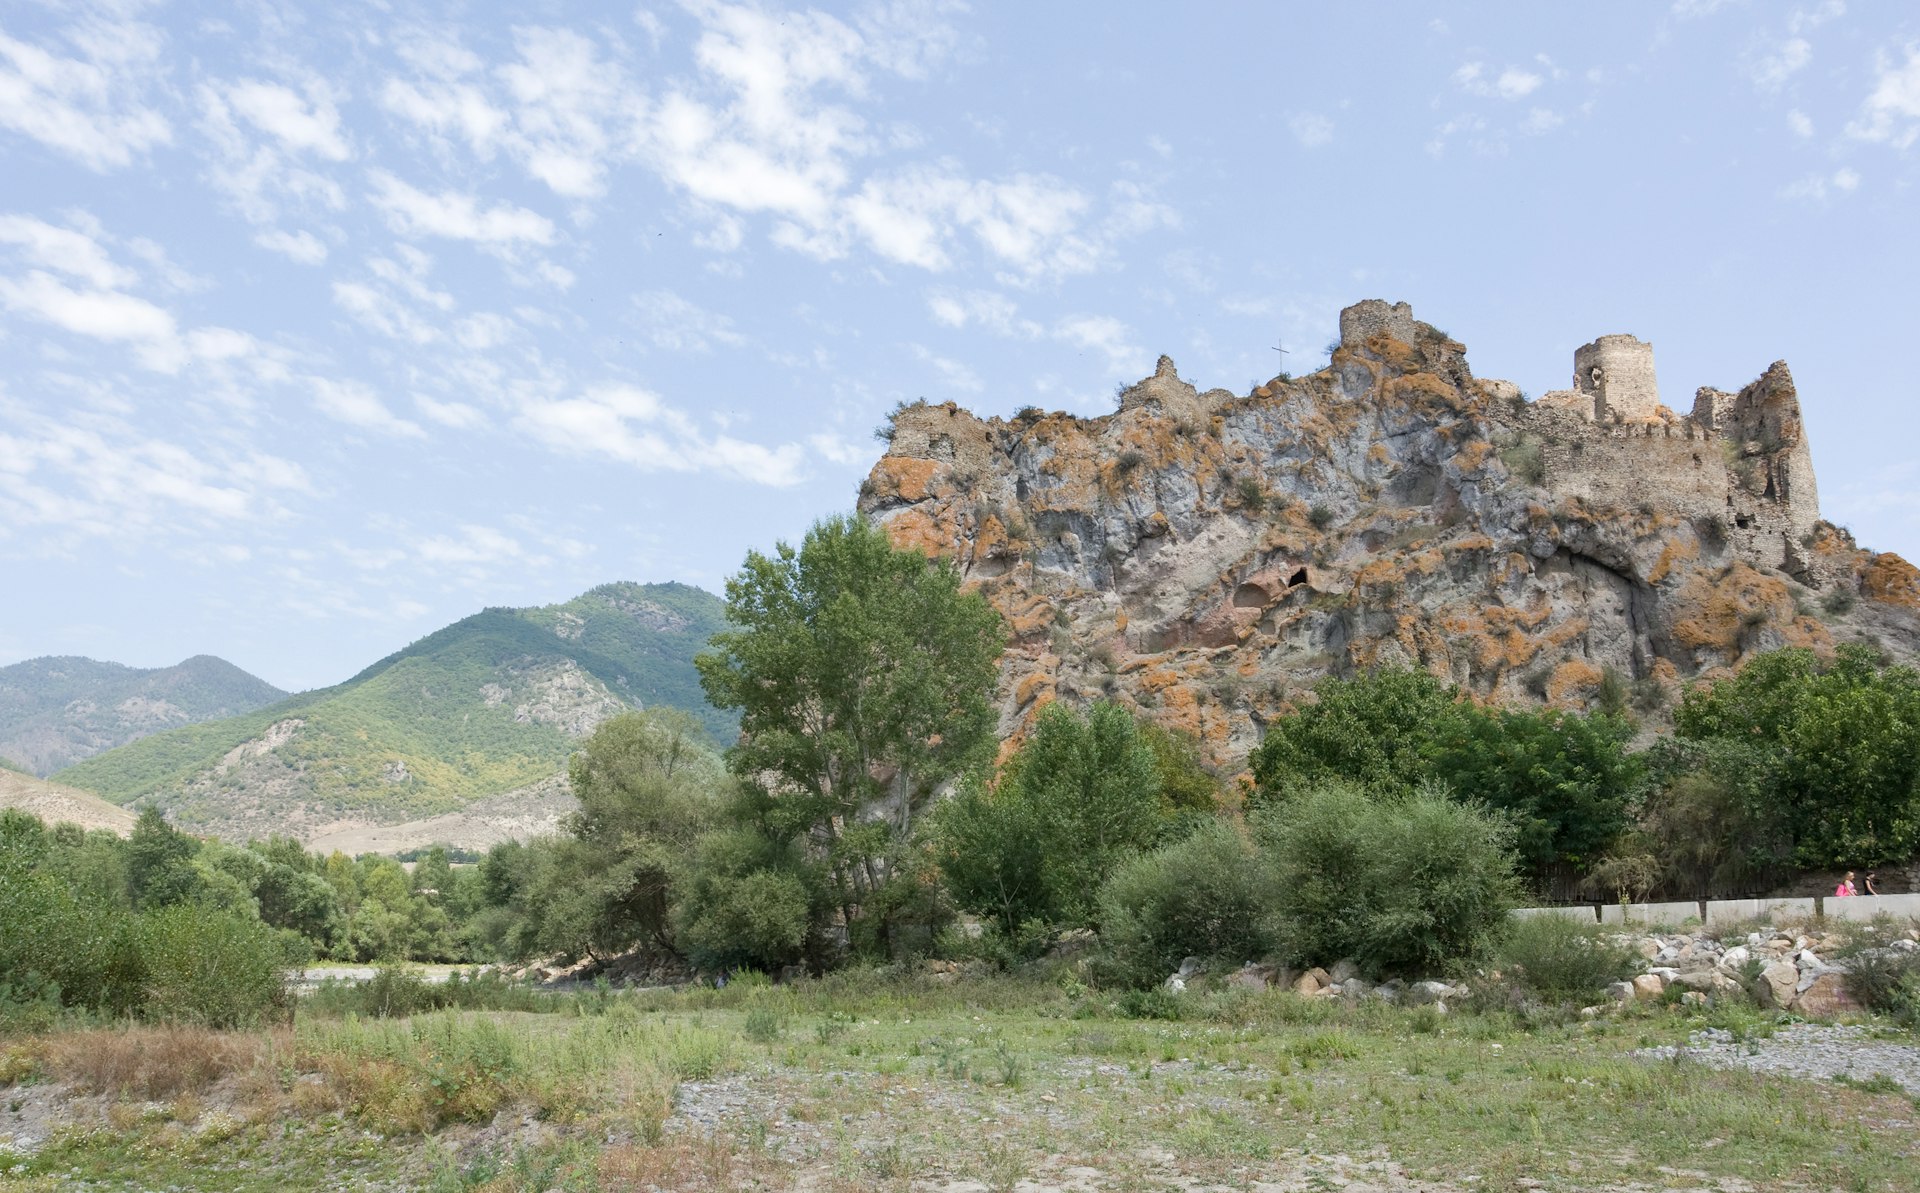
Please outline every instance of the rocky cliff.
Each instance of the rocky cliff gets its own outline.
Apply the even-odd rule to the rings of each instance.
[[[1510,382],[1474,378],[1461,345],[1397,305],[1368,300],[1341,313],[1341,338],[1324,367],[1306,377],[1279,377],[1244,394],[1196,390],[1164,356],[1154,374],[1122,392],[1116,413],[1092,419],[1027,409],[1010,420],[978,417],[951,404],[904,407],[892,420],[889,449],[862,485],[860,507],[900,543],[949,557],[1007,616],[1014,638],[1002,664],[1002,731],[1013,737],[1046,700],[1113,697],[1198,736],[1217,765],[1236,767],[1268,722],[1321,678],[1393,663],[1422,667],[1485,699],[1581,707],[1623,697],[1657,723],[1685,680],[1728,671],[1757,650],[1866,640],[1905,660],[1920,655],[1920,572],[1898,556],[1858,549],[1848,532],[1822,521],[1800,405],[1787,365],[1777,362],[1737,393],[1702,388],[1684,416],[1660,404],[1650,347],[1630,336],[1604,336],[1577,352],[1572,387],[1530,401]]]

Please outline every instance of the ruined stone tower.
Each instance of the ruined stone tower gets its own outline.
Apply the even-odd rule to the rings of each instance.
[[[1628,334],[1603,335],[1576,350],[1574,361],[1574,390],[1593,399],[1595,420],[1601,422],[1642,422],[1656,419],[1661,406],[1655,374],[1652,345]]]

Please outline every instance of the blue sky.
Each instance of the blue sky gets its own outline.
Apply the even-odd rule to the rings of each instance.
[[[677,5],[15,3],[0,11],[0,662],[68,652],[150,666],[215,652],[287,688],[323,685],[480,606],[549,603],[610,579],[683,580],[716,588],[744,556],[850,505],[886,410],[916,396],[1006,415],[1028,403],[1094,415],[1165,351],[1200,385],[1240,389],[1273,373],[1282,341],[1294,372],[1317,366],[1342,306],[1365,296],[1401,300],[1466,343],[1475,369],[1538,393],[1567,385],[1575,345],[1620,330],[1652,339],[1668,404],[1687,409],[1696,386],[1738,387],[1785,357],[1803,392],[1826,514],[1878,549],[1920,552],[1914,333],[1919,272],[1920,9],[1890,0],[1693,0],[1608,4],[1342,4],[1035,4],[907,2],[800,9],[699,0]]]

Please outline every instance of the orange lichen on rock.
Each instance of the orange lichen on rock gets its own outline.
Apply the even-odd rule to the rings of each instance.
[[[1900,556],[1892,553],[1880,553],[1872,556],[1861,574],[1861,591],[1868,599],[1909,609],[1920,609],[1920,570]]]
[[[1585,704],[1588,694],[1597,690],[1604,679],[1604,671],[1583,659],[1569,659],[1555,668],[1547,684],[1546,694],[1548,702],[1557,707],[1579,707]]]
[[[897,494],[902,501],[916,503],[951,492],[951,486],[943,486],[945,492],[936,492],[933,479],[944,467],[936,460],[889,455],[882,458],[872,470],[872,483],[877,492]]]
[[[1660,583],[1672,574],[1676,563],[1685,562],[1690,563],[1697,560],[1700,552],[1698,540],[1690,536],[1683,538],[1671,538],[1667,539],[1654,565],[1647,573],[1647,581],[1652,584]]]
[[[1691,575],[1678,594],[1678,605],[1672,627],[1673,638],[1689,647],[1716,651],[1730,657],[1738,653],[1744,633],[1767,623],[1789,624],[1794,616],[1794,602],[1784,582],[1762,574],[1743,562],[1737,562],[1717,577],[1697,572]]]
[[[955,534],[944,523],[938,512],[911,507],[896,514],[885,524],[888,536],[896,548],[917,550],[931,557],[938,557],[952,554],[957,544]]]
[[[1043,696],[1051,697],[1056,689],[1056,681],[1052,674],[1042,671],[1036,671],[1019,681],[1014,690],[1014,704],[1017,709],[1023,709]]]

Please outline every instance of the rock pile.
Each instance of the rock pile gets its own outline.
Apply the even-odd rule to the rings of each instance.
[[[1640,974],[1607,987],[1608,998],[1619,1004],[1664,998],[1677,989],[1683,1002],[1703,1003],[1712,998],[1749,996],[1760,1005],[1820,1020],[1860,1008],[1845,989],[1845,966],[1829,960],[1844,943],[1835,935],[1815,929],[1769,928],[1724,938],[1711,930],[1616,936],[1614,941],[1638,953],[1645,963]],[[1410,1005],[1431,1005],[1441,1012],[1470,992],[1469,987],[1434,980],[1369,983],[1351,960],[1295,972],[1279,965],[1249,962],[1217,983],[1229,989],[1260,991],[1284,988],[1304,997],[1356,999],[1370,997]],[[1203,969],[1199,959],[1190,957],[1163,984],[1169,993],[1182,994]],[[1920,953],[1920,929],[1909,929],[1886,946],[1897,953]]]

